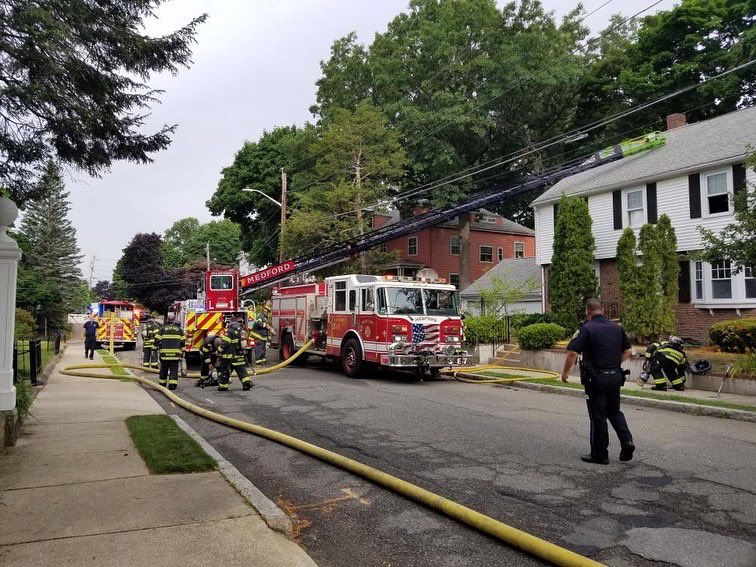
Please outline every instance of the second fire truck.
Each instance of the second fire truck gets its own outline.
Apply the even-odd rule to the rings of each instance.
[[[305,358],[311,355],[340,360],[344,372],[351,377],[359,377],[367,365],[415,371],[418,375],[437,374],[441,368],[470,365],[472,357],[462,347],[463,332],[456,289],[442,280],[429,278],[415,279],[368,275],[347,275],[327,278],[324,282],[283,287],[274,290],[272,301],[272,322],[282,361],[289,358],[304,344],[312,338],[315,343],[301,356]]]

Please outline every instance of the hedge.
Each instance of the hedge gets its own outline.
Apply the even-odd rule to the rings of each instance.
[[[728,320],[717,323],[711,326],[709,330],[709,337],[723,352],[735,352],[744,353],[749,351],[756,352],[756,319],[752,318],[745,319]]]
[[[527,326],[539,323],[555,323],[563,326],[559,316],[551,312],[540,314],[529,314],[521,313],[510,315],[510,322],[512,330],[517,330]]]
[[[466,317],[464,321],[465,327],[465,339],[467,343],[472,345],[479,344],[484,344],[501,343],[506,337],[506,319],[500,319],[494,314]]]
[[[536,350],[549,348],[553,347],[556,342],[566,336],[567,332],[565,328],[553,323],[537,323],[522,328],[518,331],[517,336],[520,347],[525,350]]]

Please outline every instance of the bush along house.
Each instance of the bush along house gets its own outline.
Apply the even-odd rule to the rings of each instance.
[[[535,200],[536,261],[541,267],[544,289],[548,289],[548,269],[552,259],[554,230],[561,194],[586,198],[593,223],[592,228],[596,243],[595,259],[602,300],[617,314],[621,313],[622,303],[616,259],[617,244],[623,230],[628,227],[639,230],[645,223],[655,223],[660,215],[667,214],[676,232],[681,265],[678,302],[676,309],[676,334],[706,341],[708,328],[718,321],[756,316],[756,266],[746,266],[736,274],[736,267],[729,261],[712,264],[688,259],[688,254],[702,248],[700,228],[719,231],[734,220],[733,198],[736,193],[752,189],[756,175],[744,166],[756,140],[756,107],[752,107],[688,125],[683,114],[674,114],[667,117],[666,143],[652,152],[644,152],[562,180]],[[544,300],[544,309],[548,306],[548,296]]]
[[[425,229],[416,234],[390,241],[381,247],[385,251],[399,251],[400,260],[387,268],[385,275],[414,277],[420,269],[430,268],[448,282],[460,288],[461,261],[461,243],[459,218]],[[470,225],[469,282],[475,281],[502,260],[516,258],[533,258],[535,254],[535,239],[533,230],[487,210],[479,210],[472,214]],[[375,214],[370,218],[374,229],[401,222],[398,210]],[[413,214],[421,214],[427,210],[417,208]]]

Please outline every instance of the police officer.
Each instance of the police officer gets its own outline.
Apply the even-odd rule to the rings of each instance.
[[[85,358],[93,359],[94,352],[97,347],[97,340],[96,336],[99,325],[93,313],[89,320],[85,322],[83,327],[85,347]]]
[[[628,461],[632,459],[635,448],[632,436],[624,416],[620,409],[620,389],[624,382],[624,375],[620,364],[629,358],[631,345],[628,336],[621,327],[604,316],[600,300],[590,298],[585,305],[586,321],[568,344],[568,354],[561,376],[562,382],[567,382],[570,369],[574,366],[579,354],[582,354],[581,369],[581,381],[584,385],[590,422],[590,435],[591,453],[582,457],[585,462],[600,464],[609,464],[608,451],[609,440],[607,422],[607,418],[618,436],[621,446],[619,461]]]
[[[219,381],[211,379],[211,372],[213,368],[218,369],[219,365],[219,360],[218,349],[222,343],[222,338],[213,334],[208,334],[204,339],[202,345],[199,350],[201,361],[200,378],[196,385],[204,387],[207,386],[217,385]]]
[[[173,390],[177,389],[179,364],[184,348],[184,337],[182,329],[175,321],[175,314],[169,313],[166,318],[166,322],[158,329],[154,337],[155,345],[159,352],[160,370],[158,383],[162,386],[167,385],[169,390]]]
[[[242,336],[242,325],[237,322],[230,325],[227,334],[222,337],[222,342],[218,349],[218,353],[221,363],[221,367],[219,373],[219,378],[218,391],[228,391],[231,373],[234,370],[241,381],[243,390],[249,390],[254,386],[248,374],[246,368],[245,347]]]

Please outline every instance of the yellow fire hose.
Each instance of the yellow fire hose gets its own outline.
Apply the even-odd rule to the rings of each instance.
[[[366,479],[455,519],[469,526],[553,564],[568,567],[600,567],[602,564],[520,530],[446,498],[342,455],[274,430],[219,414],[186,401],[168,389],[140,376],[133,376],[134,380],[163,394],[178,406],[215,422],[271,440],[309,455]],[[140,366],[125,364],[90,364],[71,365],[62,369],[61,373],[66,375],[99,378],[120,378],[114,375],[104,375],[91,372],[83,372],[79,369],[108,368],[117,367],[151,371]],[[286,366],[311,346],[311,341],[301,347],[294,356],[272,367],[259,370],[257,374],[269,373]]]

